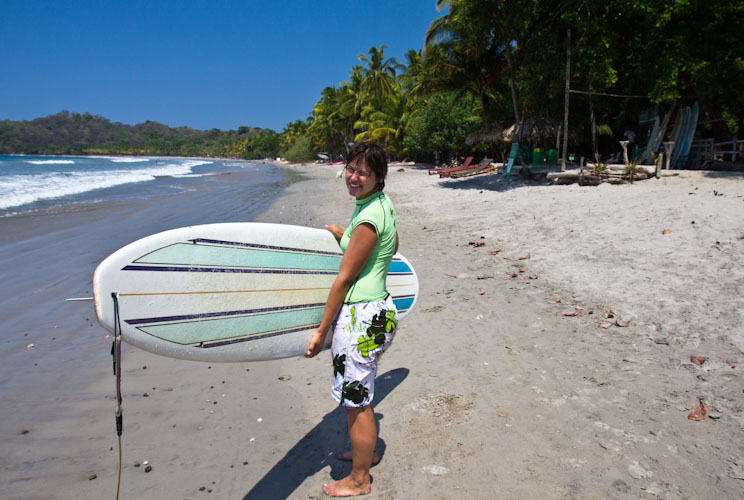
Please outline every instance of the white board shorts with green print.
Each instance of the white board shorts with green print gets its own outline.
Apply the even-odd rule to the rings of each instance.
[[[389,295],[386,299],[377,301],[343,305],[334,325],[331,350],[333,362],[334,380],[331,395],[343,406],[349,408],[359,408],[367,406],[372,403],[374,396],[374,383],[379,359],[392,342],[397,328],[396,309],[392,299]]]

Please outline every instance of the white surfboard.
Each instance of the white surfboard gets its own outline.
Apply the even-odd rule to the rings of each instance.
[[[244,362],[303,355],[311,334],[320,322],[329,291],[339,269],[342,253],[334,237],[326,230],[278,224],[248,223],[226,223],[185,227],[152,235],[127,245],[104,260],[95,271],[93,282],[96,314],[101,325],[110,332],[115,332],[117,302],[122,341],[156,354],[183,359],[217,362]],[[398,311],[397,318],[404,318],[415,305],[418,293],[418,281],[413,266],[401,255],[396,253],[389,268],[387,286]]]

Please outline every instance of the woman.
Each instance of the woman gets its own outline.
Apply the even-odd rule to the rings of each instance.
[[[387,270],[398,245],[395,211],[391,201],[383,192],[384,182],[387,172],[387,162],[384,150],[373,143],[362,143],[353,148],[349,154],[345,172],[346,187],[350,195],[356,198],[356,208],[349,224],[345,231],[335,224],[325,227],[335,236],[344,252],[338,275],[331,288],[320,325],[311,337],[305,357],[313,357],[320,352],[328,332],[333,328],[332,351],[334,374],[332,395],[347,411],[351,453],[345,453],[339,458],[352,460],[352,473],[345,478],[324,486],[325,493],[331,496],[352,496],[368,494],[371,490],[369,470],[373,462],[379,460],[375,451],[377,431],[372,403],[378,359],[392,342],[397,324],[395,307],[386,287]]]

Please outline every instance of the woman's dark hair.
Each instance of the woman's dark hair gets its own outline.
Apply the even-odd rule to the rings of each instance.
[[[363,157],[368,168],[375,173],[380,185],[380,191],[384,190],[385,180],[388,169],[387,158],[384,149],[375,143],[366,142],[355,145],[348,155],[347,162],[347,166],[351,163],[358,157]]]

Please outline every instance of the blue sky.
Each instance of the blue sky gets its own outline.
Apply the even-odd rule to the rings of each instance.
[[[371,46],[388,45],[384,55],[405,62],[403,55],[409,49],[421,49],[426,28],[438,15],[435,0],[297,0],[163,1],[1,0],[0,5],[0,119],[27,120],[67,110],[81,113],[88,112],[130,125],[152,119],[173,126],[189,126],[199,129],[235,129],[242,124],[281,131],[290,121],[306,119],[324,88],[346,80],[360,53],[366,54]]]

